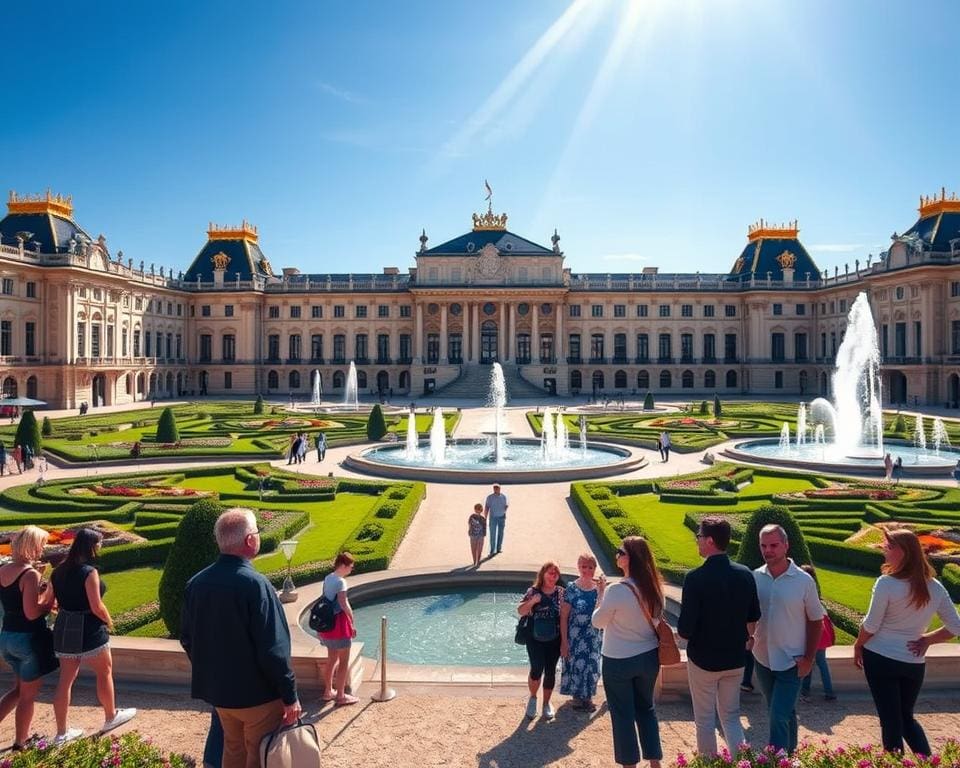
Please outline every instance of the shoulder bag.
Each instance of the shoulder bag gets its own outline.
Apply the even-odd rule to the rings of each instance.
[[[658,653],[659,661],[661,666],[670,666],[680,663],[681,659],[679,648],[673,630],[667,622],[661,618],[655,623],[646,605],[643,601],[639,592],[635,586],[623,580],[621,583],[628,587],[634,595],[643,613],[659,640]]]

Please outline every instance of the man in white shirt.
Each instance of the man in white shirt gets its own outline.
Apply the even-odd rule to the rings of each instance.
[[[508,500],[506,495],[501,492],[500,484],[493,484],[493,492],[486,497],[484,508],[484,514],[488,521],[488,525],[490,540],[489,557],[494,556],[502,551],[506,515],[508,507]]]
[[[803,678],[810,673],[822,631],[823,608],[813,579],[788,558],[789,544],[786,532],[780,525],[766,525],[760,531],[760,548],[765,564],[753,571],[760,603],[761,616],[754,635],[753,654],[756,660],[756,673],[769,710],[770,731],[768,743],[791,753],[797,748],[798,732],[796,706]]]

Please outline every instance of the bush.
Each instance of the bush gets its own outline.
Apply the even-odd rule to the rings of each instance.
[[[798,566],[812,563],[812,558],[803,534],[789,510],[785,507],[771,504],[766,504],[754,511],[748,520],[746,530],[742,539],[737,561],[753,570],[764,564],[759,545],[759,532],[765,525],[774,524],[782,526],[786,532],[789,542],[789,555]]]
[[[366,431],[368,439],[372,441],[377,441],[382,439],[387,433],[387,427],[381,406],[377,403],[371,411],[366,426]]]
[[[699,410],[699,414],[703,416],[709,415],[709,411],[708,404],[706,400],[701,402]]]
[[[399,507],[397,504],[391,503],[383,503],[377,510],[375,514],[377,518],[386,519],[392,519],[397,514]]]
[[[37,745],[15,754],[2,762],[12,768],[44,768],[48,766],[69,766],[73,768],[92,768],[96,766],[117,766],[123,768],[184,768],[194,765],[194,761],[186,756],[169,752],[153,744],[134,730],[118,736],[110,735],[75,740],[58,747],[47,745],[42,738]]]
[[[183,600],[186,584],[190,578],[216,560],[219,554],[213,532],[215,522],[223,511],[223,507],[213,500],[202,500],[190,507],[181,520],[167,559],[159,585],[159,597],[161,617],[172,637],[179,637]]]
[[[40,429],[33,411],[26,410],[22,415],[16,433],[13,445],[28,446],[32,449],[34,455],[38,455],[42,444]]]
[[[48,416],[45,416],[42,422],[41,433],[43,437],[48,437],[52,435],[53,431],[51,422]]]
[[[161,444],[174,443],[178,442],[180,438],[175,416],[171,407],[166,407],[163,411],[158,422],[156,432],[156,442]]]
[[[98,570],[102,573],[106,573],[161,563],[165,560],[173,543],[173,538],[167,538],[143,543],[135,543],[112,546],[102,550],[97,557]]]
[[[905,418],[902,414],[899,414],[896,419],[894,425],[894,431],[898,433],[906,433],[907,429]]]
[[[713,405],[713,415],[715,419],[720,419],[722,414],[722,410],[721,403],[719,396],[715,394]]]
[[[264,401],[262,396],[258,395],[254,404],[253,411],[253,415],[262,415],[264,412]]]
[[[654,401],[653,393],[648,391],[644,399],[643,410],[653,410],[655,406]]]
[[[941,579],[951,598],[955,602],[960,602],[960,564],[954,563],[949,563],[945,565],[941,575]]]
[[[382,537],[384,530],[383,526],[379,523],[371,522],[364,525],[356,535],[356,539],[360,541],[377,541]]]

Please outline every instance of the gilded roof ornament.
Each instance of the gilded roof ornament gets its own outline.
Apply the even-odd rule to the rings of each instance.
[[[784,239],[795,239],[798,237],[799,229],[797,220],[778,225],[772,224],[760,218],[757,223],[749,226],[748,231],[748,241],[751,242],[765,238]]]
[[[734,273],[739,273],[742,269],[744,265],[745,261],[742,256],[737,259],[734,265],[733,270]]]
[[[44,195],[19,195],[14,191],[10,191],[8,201],[8,214],[54,214],[68,219],[72,219],[73,210],[72,205],[72,196],[64,196],[59,193],[55,195],[48,189]]]
[[[954,192],[948,197],[946,194],[945,187],[941,187],[941,194],[927,197],[921,196],[919,209],[920,217],[922,218],[946,212],[960,212],[960,200]]]
[[[226,270],[231,260],[227,254],[221,251],[211,256],[211,260],[213,264],[214,270]]]
[[[796,256],[788,250],[784,250],[777,258],[777,261],[782,269],[791,269],[795,268],[796,262]]]
[[[249,223],[244,219],[240,226],[228,226],[214,225],[211,221],[207,232],[209,240],[245,240],[254,243],[258,243],[258,234],[256,226]]]
[[[493,214],[491,205],[486,213],[482,215],[475,213],[473,215],[473,231],[505,231],[507,222],[507,214]]]
[[[273,274],[270,263],[266,257],[264,257],[260,260],[259,265],[262,271],[270,275],[274,275]]]

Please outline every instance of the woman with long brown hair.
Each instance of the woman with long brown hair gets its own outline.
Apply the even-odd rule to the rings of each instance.
[[[564,590],[559,584],[561,573],[558,564],[548,560],[540,568],[531,587],[527,590],[518,607],[519,616],[532,616],[532,624],[526,645],[530,668],[528,679],[529,696],[526,711],[526,718],[533,719],[537,716],[537,695],[543,679],[543,719],[552,720],[555,716],[554,708],[550,702],[556,679],[556,667],[560,657],[561,643],[560,617]]]
[[[602,644],[602,676],[612,723],[615,761],[626,768],[634,768],[641,758],[649,761],[651,768],[659,768],[662,755],[658,721],[654,705],[654,689],[660,668],[658,649],[659,641],[654,625],[663,619],[664,599],[661,576],[646,540],[638,535],[625,538],[615,554],[617,566],[626,578],[606,589],[592,620],[595,627],[604,630]]]
[[[926,558],[916,533],[905,529],[884,529],[884,562],[881,575],[875,583],[869,609],[862,623],[854,648],[854,663],[864,671],[880,720],[884,750],[902,752],[904,740],[915,754],[930,755],[930,745],[913,712],[925,674],[924,656],[930,644],[945,641],[960,633],[960,618],[944,586],[934,578],[935,572]],[[924,634],[934,615],[938,615],[944,624],[941,629]]]

